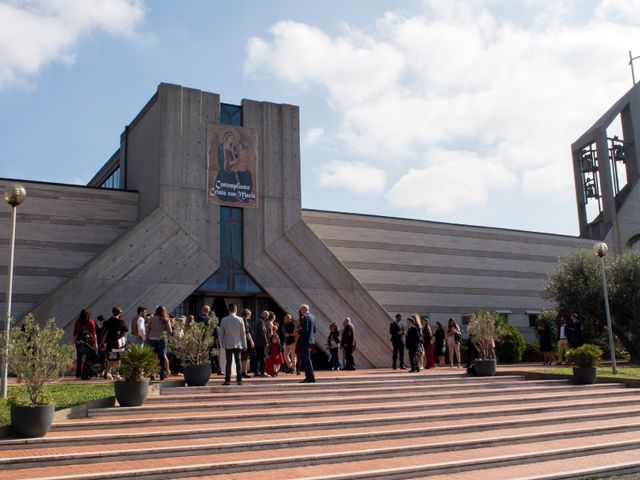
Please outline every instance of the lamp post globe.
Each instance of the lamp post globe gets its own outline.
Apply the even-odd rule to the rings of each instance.
[[[24,202],[27,194],[25,189],[22,185],[18,184],[12,184],[5,188],[3,196],[5,201],[6,202],[13,207],[16,207]]]
[[[600,258],[601,275],[602,287],[604,298],[605,315],[607,323],[612,370],[612,374],[617,374],[617,367],[615,355],[615,347],[609,304],[605,267],[604,258],[608,251],[608,247],[606,243],[602,242],[598,242],[594,245],[593,250],[594,254]]]
[[[4,331],[7,342],[5,346],[4,357],[2,368],[0,384],[3,398],[7,400],[8,378],[9,340],[10,336],[11,312],[11,306],[13,282],[13,274],[15,243],[16,229],[17,207],[23,203],[27,194],[25,188],[19,184],[10,184],[5,189],[3,195],[4,200],[12,207],[12,215],[10,241],[8,272],[8,285],[6,297],[6,315],[4,318]]]
[[[598,256],[599,257],[604,257],[608,252],[608,247],[606,243],[602,242],[597,242],[594,246],[593,248],[594,254]]]

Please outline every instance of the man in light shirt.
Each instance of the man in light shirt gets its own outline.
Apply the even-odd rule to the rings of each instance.
[[[144,345],[146,338],[146,331],[145,322],[147,311],[145,307],[140,306],[137,310],[137,314],[131,321],[129,332],[129,344],[135,344]]]
[[[230,314],[222,319],[219,326],[219,336],[220,346],[225,349],[226,358],[225,375],[225,380],[223,385],[229,385],[231,376],[232,360],[235,362],[236,370],[236,378],[238,386],[242,384],[242,369],[240,361],[240,352],[247,349],[247,342],[245,329],[243,319],[236,315],[237,307],[235,303],[230,303],[228,307]]]
[[[568,339],[566,335],[566,318],[563,316],[561,316],[558,323],[558,364],[564,364],[564,355],[570,348]]]

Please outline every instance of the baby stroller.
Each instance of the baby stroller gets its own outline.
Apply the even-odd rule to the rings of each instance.
[[[81,379],[87,379],[99,376],[103,369],[103,365],[99,354],[97,350],[87,343],[83,341],[79,341],[78,344],[83,344],[86,348],[84,348],[86,357],[81,374]]]

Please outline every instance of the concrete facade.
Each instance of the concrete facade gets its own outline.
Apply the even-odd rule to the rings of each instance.
[[[18,209],[12,309],[18,319],[31,311],[52,293],[61,288],[75,273],[102,253],[116,240],[136,224],[138,213],[138,194],[134,192],[112,190],[26,181],[21,181],[28,193],[28,200]],[[10,232],[11,208],[3,201],[0,210],[0,307],[5,313]],[[0,178],[0,188],[4,189],[11,181]],[[57,309],[50,314],[57,315]]]
[[[507,313],[510,321],[534,341],[528,318],[548,306],[540,296],[547,274],[561,258],[574,249],[592,247],[593,240],[566,236],[363,215],[301,210],[299,109],[294,106],[247,100],[242,101],[242,126],[258,129],[258,207],[243,209],[243,269],[283,311],[295,313],[302,302],[310,305],[318,320],[319,347],[324,345],[329,323],[350,316],[357,328],[358,348],[356,361],[361,368],[389,366],[388,322],[393,313],[430,315],[431,321],[465,317],[481,307]],[[39,319],[53,316],[69,331],[79,311],[88,306],[95,314],[108,313],[113,305],[121,304],[128,319],[139,304],[152,308],[161,303],[175,309],[220,267],[220,206],[207,202],[207,124],[220,121],[220,95],[163,83],[153,97],[122,134],[119,149],[89,184],[98,186],[119,166],[119,190],[24,182],[29,198],[19,210],[13,312],[18,319],[31,310]],[[0,208],[0,274],[6,274],[9,215],[7,204]],[[634,190],[626,196],[630,203],[624,219],[637,218],[639,194]],[[637,224],[629,220],[629,232],[637,231]],[[225,297],[234,292],[210,292]],[[11,180],[0,180],[2,188]]]
[[[547,273],[557,265],[560,258],[579,248],[590,249],[594,242],[573,237],[520,231],[361,215],[314,211],[303,211],[304,220],[318,236],[388,312],[396,312],[406,315],[416,313],[429,316],[432,322],[438,320],[442,322],[453,316],[458,321],[480,308],[508,313],[509,322],[520,329],[531,342],[535,339],[534,329],[529,326],[529,314],[534,315],[551,306],[539,296],[546,283]]]

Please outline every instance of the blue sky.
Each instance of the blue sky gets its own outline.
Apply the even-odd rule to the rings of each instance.
[[[0,0],[0,176],[70,183],[86,183],[117,148],[121,132],[153,94],[159,82],[176,83],[221,94],[222,102],[237,103],[243,98],[296,104],[301,107],[303,207],[571,234],[578,233],[569,145],[631,86],[627,50],[640,54],[640,4],[637,0],[511,1],[386,1],[364,0],[310,2],[288,1],[190,2],[118,0]]]

